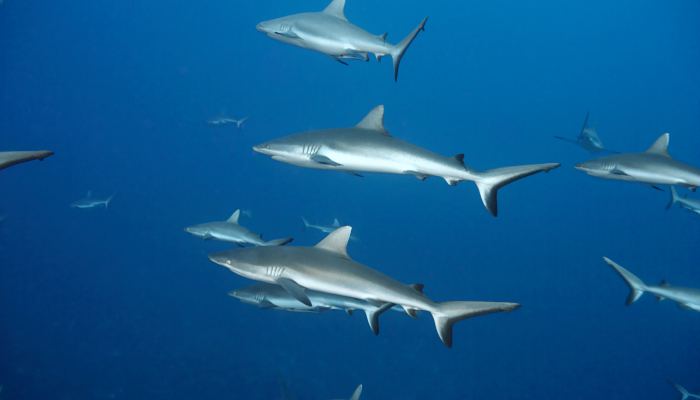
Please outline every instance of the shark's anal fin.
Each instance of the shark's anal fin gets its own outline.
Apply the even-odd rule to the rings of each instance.
[[[302,303],[310,307],[313,305],[305,292],[305,288],[301,286],[294,281],[290,279],[286,278],[278,278],[277,283],[296,299]]]
[[[316,154],[310,157],[310,159],[315,162],[320,164],[332,166],[341,166],[342,164],[336,162],[329,158],[329,157],[317,154]]]

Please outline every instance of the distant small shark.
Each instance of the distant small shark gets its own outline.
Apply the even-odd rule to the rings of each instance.
[[[592,153],[597,153],[605,151],[609,151],[604,147],[602,142],[597,133],[596,129],[589,126],[588,122],[589,118],[589,113],[587,113],[581,131],[576,139],[572,139],[560,136],[555,136],[555,138],[572,143],[576,144],[582,148]]]
[[[356,60],[369,61],[369,53],[373,53],[379,62],[384,55],[390,55],[393,60],[395,82],[398,78],[399,65],[407,49],[419,33],[423,30],[428,17],[423,19],[421,23],[399,43],[395,45],[387,42],[387,34],[374,35],[349,22],[344,13],[345,0],[333,0],[323,11],[300,13],[258,23],[256,29],[274,40],[326,54],[341,63],[347,65],[346,60]]]
[[[366,315],[370,328],[375,335],[379,335],[379,323],[378,316],[386,310],[383,306],[378,306],[368,302],[348,297],[310,290],[305,292],[311,303],[311,306],[302,303],[280,286],[266,283],[259,283],[254,285],[229,292],[229,295],[238,299],[245,303],[252,304],[262,308],[271,308],[297,312],[318,312],[330,310],[342,310],[350,314],[356,310],[362,310]],[[398,312],[405,312],[401,307],[387,304],[386,308],[391,308]],[[415,290],[422,293],[423,288],[422,284],[409,285]],[[417,310],[411,309],[410,311],[414,317]]]
[[[664,281],[658,286],[648,286],[643,281],[626,269],[608,258],[604,257],[604,261],[616,271],[620,275],[630,288],[630,292],[626,302],[628,306],[636,301],[646,292],[654,294],[659,301],[669,299],[676,302],[683,308],[696,311],[700,311],[700,289],[679,287],[673,286]]]
[[[679,204],[679,206],[699,215],[700,215],[700,200],[684,197],[680,197],[677,192],[673,185],[670,190],[671,194],[671,198],[668,204],[667,203],[666,209],[670,209],[674,204]]]
[[[691,393],[682,386],[676,383],[672,382],[671,383],[680,393],[682,395],[681,400],[685,400],[689,398],[691,398],[700,399],[700,395]]]
[[[114,195],[110,196],[107,198],[97,198],[92,196],[92,191],[88,191],[85,197],[81,199],[77,200],[70,204],[70,207],[73,208],[85,209],[98,207],[103,206],[108,209],[110,203],[114,196]]]
[[[223,125],[233,124],[237,127],[236,128],[240,129],[243,125],[249,118],[248,117],[244,117],[240,119],[236,119],[227,117],[221,117],[219,118],[215,118],[208,121],[207,120],[208,124],[216,126]]]
[[[355,390],[349,400],[360,400],[360,397],[363,389],[363,385],[361,383]],[[343,400],[341,399],[335,399],[338,400]]]
[[[42,160],[55,154],[51,151],[43,150],[41,151],[14,151],[0,152],[0,170],[22,163],[34,160]]]
[[[235,243],[239,245],[249,244],[257,246],[281,246],[293,241],[291,237],[266,241],[263,240],[260,234],[255,233],[240,225],[238,221],[241,211],[237,209],[228,220],[204,223],[185,228],[186,232],[205,239],[215,239]]]
[[[324,233],[330,233],[332,232],[341,226],[339,219],[335,218],[330,226],[322,225],[318,225],[309,223],[303,216],[302,220],[304,224],[305,228],[309,228],[318,230]],[[351,240],[358,240],[355,235],[351,235]]]
[[[382,312],[396,305],[401,306],[412,317],[415,310],[426,311],[432,315],[436,329],[442,342],[449,348],[452,344],[452,326],[458,321],[476,316],[512,310],[518,307],[517,303],[469,301],[434,302],[414,288],[399,282],[380,272],[351,259],[347,252],[347,246],[352,228],[348,226],[344,226],[331,233],[314,247],[260,247],[236,249],[209,255],[210,260],[245,278],[279,285],[301,302],[309,306],[314,305],[306,292],[310,290],[363,300],[380,308]],[[382,313],[378,311],[376,318]]]
[[[446,157],[393,137],[384,127],[384,107],[380,105],[371,110],[358,124],[351,128],[328,129],[295,134],[254,146],[254,151],[270,156],[274,160],[306,168],[333,170],[352,173],[368,172],[412,175],[423,181],[431,176],[441,177],[450,185],[456,185],[463,181],[473,181],[478,187],[483,204],[494,217],[498,214],[497,193],[500,188],[519,179],[541,172],[546,172],[559,167],[560,163],[549,163],[498,168],[481,172],[468,167],[464,163],[464,154],[458,154],[453,157]]]
[[[700,169],[681,162],[671,158],[668,150],[670,135],[666,133],[659,137],[649,149],[642,153],[626,153],[612,155],[578,164],[575,168],[595,177],[649,184],[653,186],[660,185],[678,185],[686,187],[693,191],[700,185]]]

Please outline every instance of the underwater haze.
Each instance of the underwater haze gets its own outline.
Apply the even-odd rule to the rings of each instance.
[[[628,152],[645,151],[664,131],[670,133],[672,157],[700,167],[700,3],[696,0],[495,0],[455,1],[347,0],[345,15],[353,23],[396,44],[429,15],[428,23],[404,56],[398,82],[394,82],[390,58],[341,64],[324,55],[271,40],[255,28],[260,21],[326,7],[327,0],[211,1],[6,0],[0,4],[0,151],[51,149],[56,156],[0,171],[0,399],[270,399],[275,400],[348,398],[359,383],[364,385],[363,399],[678,399],[670,380],[700,393],[700,314],[647,295],[627,308],[628,287],[601,258],[606,255],[651,284],[664,279],[681,286],[700,288],[700,217],[678,207],[668,210],[669,188],[596,179],[572,168],[595,155],[553,136],[577,137],[587,111],[606,148]],[[313,246],[326,234],[305,227],[301,219],[330,226],[334,218],[353,227],[349,256],[405,283],[421,282],[432,300],[489,300],[521,303],[519,310],[466,320],[454,326],[454,347],[448,350],[438,339],[430,314],[421,313],[416,321],[395,311],[382,315],[380,336],[373,336],[362,313],[329,312],[310,314],[258,309],[226,295],[229,291],[254,283],[210,262],[206,255],[235,247],[232,243],[199,240],[183,229],[206,221],[222,221],[241,208],[240,223],[269,239],[294,236],[293,246]],[[378,104],[385,104],[385,126],[392,135],[447,156],[464,152],[466,165],[481,170],[516,164],[562,162],[561,168],[514,183],[499,191],[499,217],[488,215],[472,182],[450,187],[438,176],[422,182],[411,176],[368,174],[362,176],[290,166],[253,152],[252,146],[288,134],[315,129],[353,126]],[[70,208],[89,191],[103,198],[115,195],[107,207]],[[249,119],[240,127],[206,123],[220,116]],[[696,200],[700,194],[678,189]]]

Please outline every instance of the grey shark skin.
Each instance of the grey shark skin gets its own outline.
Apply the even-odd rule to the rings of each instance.
[[[497,216],[497,191],[507,184],[525,177],[557,168],[560,164],[554,163],[527,165],[500,168],[479,172],[464,165],[464,154],[459,154],[454,157],[446,157],[391,136],[384,127],[384,107],[380,105],[376,107],[355,126],[350,128],[330,129],[300,133],[267,142],[253,147],[254,151],[270,156],[275,160],[302,167],[350,172],[367,172],[414,175],[421,181],[431,176],[442,177],[449,185],[455,185],[463,181],[472,181],[477,185],[484,205],[492,215]]]
[[[680,197],[676,191],[675,187],[671,186],[670,193],[671,191],[671,198],[666,208],[666,209],[670,209],[674,204],[678,204],[681,207],[696,214],[700,215],[700,200],[684,197]]]
[[[646,292],[653,294],[660,300],[669,299],[676,302],[683,308],[700,312],[700,289],[671,286],[667,283],[663,282],[658,286],[651,286],[647,285],[639,278],[623,267],[606,257],[603,257],[604,261],[615,270],[630,288],[630,292],[627,299],[626,304],[630,305],[636,301]]]
[[[186,232],[205,239],[214,239],[236,243],[240,245],[249,244],[256,246],[279,246],[284,245],[292,241],[292,238],[286,238],[264,241],[261,236],[240,225],[238,222],[241,211],[237,209],[228,220],[211,222],[196,225],[185,228]]]
[[[405,310],[419,310],[429,312],[433,317],[438,334],[445,345],[451,348],[452,342],[452,327],[454,323],[470,317],[515,309],[519,304],[500,302],[458,301],[438,303],[431,300],[416,290],[376,270],[352,260],[347,252],[347,245],[351,232],[351,227],[344,226],[331,233],[314,247],[264,247],[236,249],[210,255],[211,261],[228,269],[241,276],[258,281],[280,285],[298,300],[307,305],[313,305],[305,291],[311,290],[359,299],[388,309],[387,304],[402,306]]]
[[[589,126],[588,122],[589,118],[589,113],[587,113],[581,131],[576,139],[572,139],[560,136],[555,136],[555,138],[572,143],[576,144],[582,148],[592,153],[597,153],[607,151],[597,133],[596,129]]]
[[[0,152],[0,170],[22,163],[34,160],[42,160],[54,154],[52,151],[43,150],[41,151],[14,151]]]
[[[370,328],[375,335],[379,335],[379,315],[384,312],[386,307],[398,312],[405,312],[400,306],[389,307],[392,305],[380,306],[354,298],[305,289],[305,294],[311,303],[311,307],[301,302],[280,286],[266,283],[259,283],[251,286],[230,291],[229,295],[238,299],[245,303],[256,305],[261,308],[275,308],[288,311],[315,312],[330,310],[342,310],[351,313],[356,310],[361,310],[365,313]],[[415,283],[412,288],[422,293],[423,285]],[[415,310],[409,310],[411,316],[415,316]]]
[[[398,79],[399,65],[407,49],[419,33],[424,30],[427,17],[407,36],[399,44],[393,45],[386,40],[387,34],[379,35],[374,35],[349,22],[344,14],[345,0],[333,0],[323,11],[295,14],[259,23],[256,27],[257,30],[278,41],[325,54],[344,64],[346,59],[351,59],[369,61],[369,53],[374,54],[379,61],[385,55],[392,56],[394,67],[394,80]]]
[[[685,400],[689,398],[691,398],[700,399],[700,395],[691,393],[682,386],[676,383],[672,382],[670,383],[680,392],[681,396],[681,400]]]
[[[75,201],[70,204],[70,208],[76,208],[83,209],[94,208],[103,206],[108,209],[110,203],[114,196],[114,195],[110,196],[107,198],[96,198],[92,196],[92,192],[88,191],[85,198],[80,199]]]
[[[700,169],[673,159],[668,152],[668,147],[671,136],[666,132],[658,138],[648,150],[642,153],[627,153],[612,155],[578,164],[574,167],[595,177],[656,185],[679,185],[694,190],[700,185]]]

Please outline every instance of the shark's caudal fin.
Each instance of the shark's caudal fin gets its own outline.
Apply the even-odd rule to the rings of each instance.
[[[477,177],[475,181],[478,188],[484,205],[493,216],[497,216],[498,212],[497,201],[497,193],[500,188],[512,182],[540,172],[547,172],[560,166],[560,163],[548,163],[544,164],[539,164],[527,165],[499,168],[476,173]]]
[[[302,220],[305,227],[305,228],[309,228],[310,226],[309,222],[304,218],[306,217],[301,217]]]
[[[603,257],[604,261],[614,269],[623,279],[627,283],[630,288],[630,292],[627,298],[626,303],[628,305],[632,304],[640,298],[647,289],[646,285],[637,277],[629,271],[623,267],[606,257]]]
[[[455,322],[468,318],[497,312],[510,311],[520,306],[516,303],[494,302],[451,301],[453,302],[436,303],[436,310],[431,311],[438,334],[443,343],[448,347],[452,347],[452,328]]]
[[[674,204],[678,202],[679,197],[676,190],[674,186],[671,186],[670,188],[670,192],[671,196],[669,201],[666,207],[667,210],[671,208]]]
[[[293,241],[293,238],[289,237],[286,238],[276,239],[268,241],[263,243],[262,246],[282,246],[287,244]]]
[[[700,399],[700,395],[690,393],[689,391],[682,386],[674,382],[670,382],[680,393],[682,397],[681,396],[681,400],[685,400],[689,398],[693,398]]]
[[[394,76],[395,80],[397,82],[400,63],[406,51],[410,45],[419,33],[424,30],[425,23],[427,22],[428,17],[425,17],[419,25],[400,42],[392,47],[391,54],[393,60],[394,72]]]
[[[110,203],[112,200],[114,196],[114,194],[112,195],[105,200],[105,208],[108,208]]]
[[[363,385],[361,383],[355,390],[349,400],[359,400],[363,389]]]

